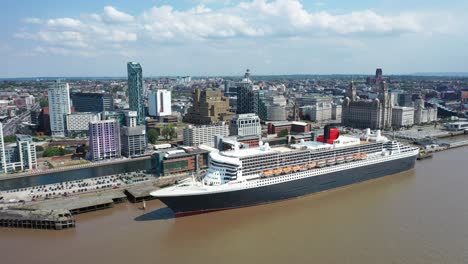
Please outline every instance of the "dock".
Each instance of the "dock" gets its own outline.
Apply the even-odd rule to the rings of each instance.
[[[11,208],[9,209],[0,209],[0,227],[19,228],[44,229],[51,230],[59,230],[71,228],[75,227],[75,220],[70,211],[62,209],[50,210],[42,210],[19,208]]]

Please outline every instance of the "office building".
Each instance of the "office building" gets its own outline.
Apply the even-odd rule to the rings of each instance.
[[[225,136],[229,136],[229,126],[224,122],[219,122],[218,124],[210,125],[204,125],[198,126],[190,125],[186,126],[183,130],[183,144],[187,146],[198,146],[202,144],[208,145],[210,146],[214,146],[215,140],[215,135]]]
[[[71,94],[72,104],[76,112],[95,112],[112,111],[114,107],[113,104],[113,99],[111,94],[105,93],[89,93],[77,92]]]
[[[99,114],[92,112],[76,112],[68,114],[67,114],[65,119],[66,127],[66,131],[68,136],[71,136],[79,134],[83,134],[87,135],[89,131],[89,123],[93,121],[97,121],[101,119],[100,118]]]
[[[235,136],[257,136],[261,135],[261,128],[260,119],[257,115],[253,114],[238,114],[233,117],[233,118],[230,123],[230,135]]]
[[[144,93],[145,95],[143,80],[142,72],[142,68],[140,64],[135,62],[127,62],[128,80],[128,85],[129,105],[131,110],[137,112],[137,125],[144,125],[145,121],[145,102]]]
[[[158,150],[153,153],[152,157],[155,164],[156,176],[166,176],[174,174],[187,173],[196,173],[207,169],[209,164],[208,159],[209,151],[199,148],[191,147],[177,147],[175,148],[171,147],[163,149]]]
[[[106,120],[104,121],[94,121],[89,123],[89,141],[91,157],[92,161],[97,161],[106,159],[117,158],[121,157],[121,150],[119,124],[114,120]]]
[[[149,115],[155,117],[159,117],[168,116],[172,114],[171,109],[171,91],[160,89],[161,90],[150,91],[148,95],[149,113]]]
[[[413,107],[409,107],[397,106],[398,107],[393,107],[392,112],[392,127],[394,128],[409,127],[413,125],[414,123],[414,118],[415,110]]]
[[[147,146],[146,127],[143,125],[137,125],[137,113],[134,111],[128,111],[124,113],[127,121],[125,126],[121,127],[121,143],[122,155],[128,157],[132,157],[144,155]]]
[[[391,99],[388,93],[388,88],[384,80],[380,84],[379,97],[372,100],[366,99],[358,99],[357,96],[355,87],[352,82],[348,91],[348,95],[345,99],[342,105],[342,121],[343,125],[356,128],[384,129],[390,127],[392,123],[392,108]]]
[[[50,125],[51,135],[54,136],[61,137],[65,136],[65,115],[71,113],[71,108],[69,92],[69,84],[57,80],[49,87],[48,92],[49,105]]]
[[[259,96],[256,92],[258,88],[254,86],[252,81],[250,78],[250,71],[251,70],[247,69],[243,79],[237,83],[237,110],[236,114],[242,114],[253,113],[258,114],[258,104]]]
[[[218,89],[204,89],[196,88],[192,93],[193,102],[191,107],[188,109],[187,113],[184,117],[184,122],[201,125],[207,125],[216,123],[220,121],[227,121],[231,120],[234,114],[229,111],[229,102],[228,98],[224,97],[222,92]]]
[[[311,131],[311,124],[310,124],[303,122],[291,121],[293,122],[287,121],[284,121],[280,122],[269,122],[267,126],[268,126],[268,134],[277,134],[284,130],[287,130],[289,134],[293,133],[297,134],[298,133],[307,133]]]
[[[332,115],[331,119],[337,122],[337,123],[341,123],[342,121],[342,105],[334,103],[332,103]]]

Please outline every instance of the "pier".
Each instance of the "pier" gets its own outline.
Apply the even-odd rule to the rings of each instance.
[[[0,227],[21,228],[43,229],[54,230],[60,230],[75,227],[75,220],[70,211],[62,209],[48,210],[41,210],[21,208],[12,208],[8,209],[0,209]]]

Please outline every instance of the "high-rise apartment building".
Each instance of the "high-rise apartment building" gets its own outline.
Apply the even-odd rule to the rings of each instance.
[[[0,173],[4,173],[16,171],[23,171],[35,169],[37,166],[37,158],[36,153],[35,144],[32,140],[32,137],[28,135],[16,135],[16,146],[12,147],[6,147],[4,143],[3,132],[3,127],[0,122]]]
[[[184,117],[184,122],[203,125],[204,124],[212,124],[216,123],[220,121],[227,121],[231,120],[234,114],[229,111],[229,99],[223,96],[223,93],[218,89],[204,89],[196,88],[192,93],[193,103],[191,108],[189,108],[187,113]]]
[[[154,91],[150,91],[148,95],[148,101],[149,107],[148,111],[150,116],[157,117],[167,116],[171,115],[171,91],[166,90],[162,89],[159,89]]]
[[[71,94],[72,104],[76,112],[94,112],[113,111],[113,99],[111,94],[107,93],[89,93],[77,92]]]
[[[50,125],[51,135],[61,137],[65,136],[65,115],[70,113],[71,109],[69,89],[69,83],[64,83],[59,80],[57,80],[49,87],[48,92],[49,105]]]
[[[135,62],[127,62],[128,79],[128,83],[129,105],[131,110],[137,112],[137,125],[144,125],[145,121],[145,109],[144,88],[142,72],[142,68],[140,64]]]
[[[89,123],[89,141],[91,157],[92,161],[96,161],[113,158],[117,158],[121,156],[119,124],[114,120],[106,120],[102,121],[94,121]]]
[[[214,146],[215,140],[215,136],[224,136],[224,137],[229,135],[229,126],[223,122],[219,122],[218,124],[212,125],[206,125],[196,126],[190,125],[186,126],[183,130],[183,141],[184,145],[189,146],[198,146],[202,144],[205,144],[210,146]]]

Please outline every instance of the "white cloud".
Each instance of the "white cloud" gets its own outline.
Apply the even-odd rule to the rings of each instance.
[[[26,23],[35,24],[39,24],[43,21],[41,19],[37,18],[24,18],[22,21]]]
[[[24,22],[40,25],[36,31],[16,33],[16,37],[34,40],[48,45],[57,49],[43,49],[49,52],[53,51],[57,54],[65,54],[64,49],[79,49],[83,51],[114,51],[121,54],[123,50],[128,49],[128,45],[158,45],[165,42],[176,42],[184,44],[189,42],[212,41],[217,41],[225,39],[244,38],[256,39],[261,38],[320,38],[324,36],[345,39],[350,39],[360,35],[371,36],[427,33],[433,31],[441,32],[452,27],[448,26],[440,26],[441,20],[434,18],[434,14],[405,12],[389,15],[382,14],[373,10],[363,10],[337,14],[323,11],[317,12],[306,10],[299,0],[254,0],[247,2],[242,2],[236,5],[213,10],[202,4],[186,10],[177,10],[169,5],[155,6],[134,17],[111,6],[104,7],[102,13],[83,14],[78,18],[53,18],[45,21],[35,18],[25,18]]]
[[[111,6],[107,6],[105,7],[104,8],[104,12],[103,16],[104,20],[108,21],[109,22],[129,22],[133,21],[134,17],[126,13],[122,12]]]

